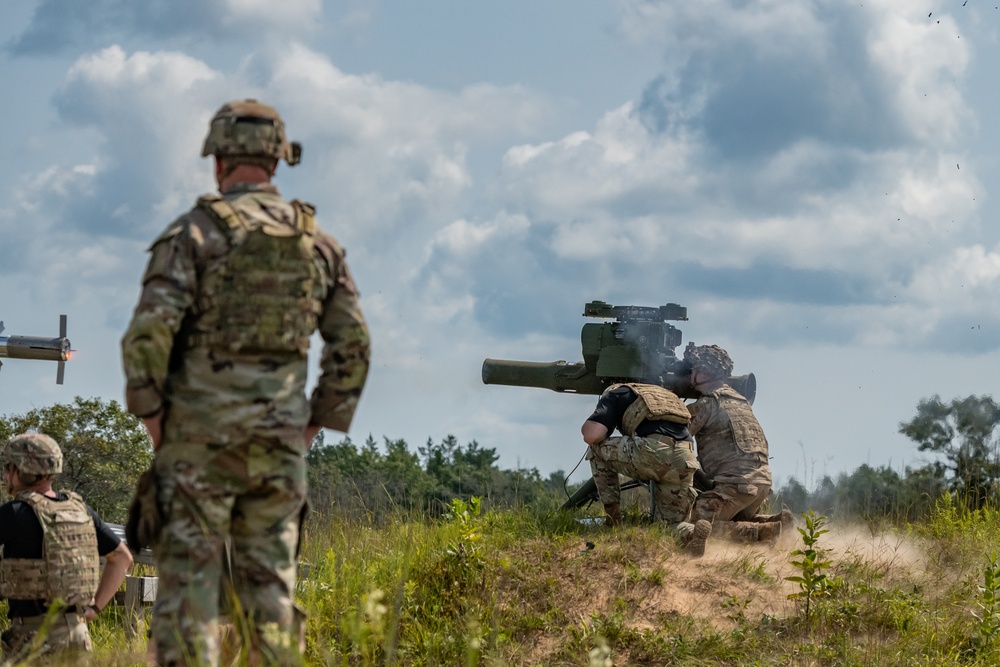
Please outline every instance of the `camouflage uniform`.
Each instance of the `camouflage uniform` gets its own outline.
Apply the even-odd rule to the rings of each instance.
[[[92,651],[91,639],[84,618],[84,608],[91,603],[99,582],[100,570],[98,546],[94,522],[89,509],[78,494],[67,491],[55,498],[33,491],[23,490],[0,509],[5,518],[17,503],[26,503],[36,515],[41,531],[41,558],[11,557],[10,553],[0,563],[0,597],[9,600],[10,625],[2,634],[3,655],[11,664],[55,653],[64,661],[75,651]],[[62,453],[56,442],[44,434],[28,433],[11,438],[4,449],[3,466],[15,465],[23,481],[29,476],[48,476],[58,474],[62,468]],[[22,531],[22,526],[14,521],[8,526],[6,517],[0,531],[0,542],[9,552],[16,550],[5,541],[16,537],[6,533]],[[48,614],[47,610],[57,598],[66,605],[62,613]]]
[[[708,392],[688,407],[692,415],[692,421],[689,427],[697,442],[698,458],[704,471],[715,483],[714,489],[700,493],[692,511],[696,518],[713,521],[713,534],[726,532],[739,541],[753,541],[757,532],[757,523],[748,523],[757,514],[770,493],[772,481],[768,460],[768,443],[747,399],[727,385],[714,391]]]
[[[273,185],[241,183],[224,191],[221,197],[204,197],[153,243],[139,303],[122,343],[128,408],[141,418],[165,411],[161,443],[154,461],[164,528],[154,548],[160,580],[154,611],[153,634],[160,664],[217,664],[219,656],[218,620],[225,540],[231,541],[231,566],[236,602],[250,619],[250,648],[275,664],[299,663],[294,627],[297,610],[293,603],[300,524],[306,493],[304,429],[314,424],[344,432],[348,431],[369,367],[369,337],[343,251],[331,237],[314,228],[312,207],[283,199]],[[274,147],[291,165],[298,161],[298,149],[289,152],[277,114],[269,107],[250,101],[226,104],[217,115],[203,151],[221,157],[245,157],[222,142],[212,149],[213,133],[240,114],[272,116],[281,137]],[[325,343],[321,357],[322,374],[310,400],[305,397],[308,340],[317,327]],[[235,119],[235,140],[255,142],[258,126]]]
[[[600,498],[605,507],[620,504],[620,490],[619,473],[637,479],[654,482],[654,512],[656,519],[675,529],[682,536],[690,535],[694,527],[688,520],[695,493],[693,486],[694,473],[698,466],[692,443],[685,427],[690,417],[685,406],[672,392],[657,386],[634,383],[625,385],[613,385],[606,390],[590,420],[609,426],[609,433],[616,427],[623,435],[606,438],[588,449],[587,455]],[[615,391],[622,387],[630,389],[635,399],[623,410],[608,406]],[[654,431],[658,422],[669,422],[677,426],[658,430],[670,430],[674,436]]]

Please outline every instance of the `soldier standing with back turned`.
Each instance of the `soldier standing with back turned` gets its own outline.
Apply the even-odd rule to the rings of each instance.
[[[128,410],[142,418],[154,443],[158,506],[165,523],[153,545],[160,581],[151,630],[160,665],[217,665],[219,658],[218,620],[225,540],[230,539],[234,595],[248,619],[249,664],[300,664],[294,628],[298,611],[293,602],[298,542],[306,494],[305,451],[321,427],[348,432],[369,367],[369,336],[343,250],[316,226],[311,205],[283,199],[271,181],[279,159],[297,165],[301,148],[287,141],[283,122],[274,109],[251,99],[224,104],[213,119],[201,154],[215,156],[215,176],[221,195],[204,196],[153,243],[139,302],[122,342]],[[320,379],[310,401],[304,396],[309,338],[318,329],[324,341]]]

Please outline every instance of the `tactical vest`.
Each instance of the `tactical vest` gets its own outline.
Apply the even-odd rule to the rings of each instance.
[[[731,432],[736,444],[743,452],[762,454],[766,460],[768,449],[766,439],[757,419],[753,414],[749,401],[735,390],[727,385],[712,394],[717,396],[720,404],[729,418]]]
[[[716,412],[721,416],[714,423],[708,424],[697,434],[699,458],[705,471],[735,470],[741,476],[768,467],[768,445],[763,432],[746,398],[727,385],[717,390],[709,392],[706,396],[717,401],[720,409]]]
[[[297,200],[290,202],[295,214],[293,224],[286,224],[272,218],[248,216],[223,197],[209,194],[198,199],[198,207],[213,219],[228,239],[230,250],[226,256],[210,263],[203,274],[194,308],[197,315],[194,332],[189,339],[190,347],[206,347],[232,353],[263,354],[298,354],[304,359],[307,355],[310,337],[316,328],[326,290],[314,248],[316,230],[313,207]]]
[[[691,419],[691,415],[682,400],[672,392],[660,386],[640,383],[622,383],[609,386],[608,391],[624,386],[628,386],[637,394],[637,398],[626,410],[622,420],[622,428],[625,435],[634,436],[637,429],[642,422],[648,420],[655,421],[664,420],[684,425],[688,425]]]
[[[44,600],[49,603],[60,597],[69,605],[83,606],[91,603],[99,582],[100,572],[99,558],[95,526],[81,497],[74,492],[65,492],[69,499],[58,501],[36,492],[20,493],[16,498],[31,506],[42,528],[42,559],[4,558],[0,562],[0,596],[10,599],[27,600]]]

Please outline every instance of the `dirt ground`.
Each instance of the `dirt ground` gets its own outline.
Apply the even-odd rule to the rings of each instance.
[[[799,533],[785,534],[775,547],[740,545],[710,539],[705,556],[695,560],[683,554],[666,534],[656,540],[636,533],[653,527],[631,527],[608,532],[595,527],[594,534],[561,549],[551,560],[552,588],[558,591],[556,602],[572,623],[588,623],[594,613],[622,612],[628,625],[638,630],[662,627],[664,617],[688,617],[722,632],[735,627],[740,613],[751,624],[765,616],[786,617],[797,613],[796,601],[787,597],[799,590],[798,585],[784,579],[799,573],[790,563],[792,550],[803,548]],[[893,580],[921,580],[927,562],[920,546],[900,536],[875,532],[864,526],[832,526],[829,533],[821,537],[820,544],[833,562],[830,572],[843,567],[863,567],[866,573],[885,582]],[[523,664],[542,663],[560,641],[544,632]]]

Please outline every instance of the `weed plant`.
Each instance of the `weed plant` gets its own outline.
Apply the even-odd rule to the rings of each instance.
[[[790,561],[790,564],[799,570],[799,574],[784,578],[788,581],[798,584],[800,591],[788,595],[789,599],[804,599],[804,610],[807,621],[810,615],[812,601],[817,597],[828,594],[833,582],[829,581],[824,571],[830,566],[832,561],[826,559],[826,551],[818,546],[820,536],[827,533],[825,516],[816,516],[812,509],[802,514],[805,524],[805,528],[798,528],[805,548],[792,551],[791,555],[801,559]]]

